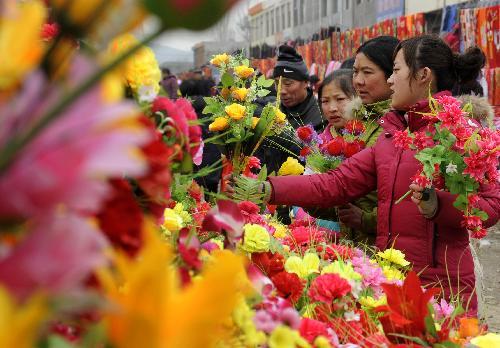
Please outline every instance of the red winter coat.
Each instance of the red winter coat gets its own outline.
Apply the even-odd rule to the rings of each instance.
[[[416,271],[423,271],[421,278],[424,284],[433,285],[444,289],[446,297],[460,293],[464,298],[464,308],[470,296],[469,310],[475,311],[478,306],[474,292],[475,286],[474,266],[469,244],[468,232],[461,226],[462,213],[452,206],[455,196],[443,191],[437,191],[439,206],[434,218],[426,219],[419,211],[416,205],[408,198],[395,206],[395,201],[408,191],[412,176],[418,171],[418,163],[414,156],[415,152],[411,150],[404,150],[395,147],[392,139],[394,132],[409,127],[411,131],[416,131],[426,126],[427,122],[417,112],[421,111],[428,112],[428,101],[422,101],[414,106],[408,114],[408,123],[403,115],[396,112],[389,112],[379,121],[384,130],[374,147],[367,148],[346,161],[337,169],[324,174],[301,176],[269,177],[273,190],[271,204],[296,205],[306,207],[328,207],[345,204],[365,195],[373,190],[378,189],[378,217],[376,246],[382,250],[392,246],[404,252]],[[483,224],[487,227],[496,224],[500,213],[500,185],[486,185],[481,188],[479,206],[490,218]]]

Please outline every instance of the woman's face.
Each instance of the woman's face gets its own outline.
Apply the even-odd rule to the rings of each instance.
[[[404,59],[403,49],[400,49],[395,58],[393,72],[387,81],[393,94],[391,97],[391,107],[397,110],[407,110],[421,99],[422,91],[417,90],[419,85],[416,80],[414,84],[410,85],[411,78],[410,75],[410,69]]]
[[[358,53],[355,58],[355,61],[353,69],[353,83],[356,90],[364,105],[378,102],[389,99],[391,94],[391,91],[386,81],[386,77],[384,71],[379,66],[374,63],[363,53]]]
[[[323,87],[322,94],[320,102],[323,114],[326,120],[336,129],[340,129],[344,127],[347,121],[345,117],[345,108],[347,104],[351,99],[345,94],[335,81]]]

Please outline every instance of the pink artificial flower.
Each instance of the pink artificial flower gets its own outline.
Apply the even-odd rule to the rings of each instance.
[[[177,106],[175,102],[166,97],[162,96],[158,96],[153,102],[151,110],[153,113],[160,112],[170,119],[170,123],[176,131],[176,134],[170,134],[171,136],[182,137],[189,140],[189,130],[188,121],[185,113],[183,109]],[[179,104],[183,106],[183,103]]]
[[[45,23],[42,27],[41,36],[43,41],[49,42],[53,40],[59,33],[60,32],[60,28],[58,24],[56,23]]]
[[[195,158],[201,158],[203,153],[203,149],[204,145],[202,137],[202,130],[199,124],[197,124],[198,118],[196,113],[191,103],[187,99],[183,98],[180,98],[175,101],[175,105],[183,112],[184,112],[185,116],[188,121],[188,134],[190,150],[189,150],[194,162]],[[202,163],[195,163],[197,165]]]
[[[371,263],[369,258],[365,256],[354,256],[351,260],[354,270],[362,276],[362,283],[365,288],[371,287],[375,292],[376,295],[381,294],[382,290],[381,284],[386,283],[387,280],[383,273],[382,269],[378,265]]]
[[[447,318],[449,318],[453,312],[455,308],[452,304],[448,304],[445,299],[440,299],[442,300],[438,303],[434,303],[433,305],[436,318],[435,319],[439,321],[439,320]]]
[[[43,217],[32,222],[33,230],[29,231],[25,239],[15,246],[4,256],[0,260],[0,283],[20,298],[25,298],[36,291],[44,290],[53,293],[63,293],[77,290],[82,288],[86,279],[96,267],[102,266],[105,262],[104,249],[108,246],[105,237],[86,219],[71,214],[61,215],[56,214]]]
[[[296,330],[299,329],[300,323],[301,321],[299,313],[293,307],[289,302],[280,297],[265,297],[264,301],[257,305],[257,310],[253,319],[257,329],[265,332],[269,334],[280,324],[286,325]]]
[[[216,207],[212,208],[206,215],[202,225],[202,231],[213,231],[220,232],[225,231],[227,235],[227,241],[229,246],[234,247],[237,241],[241,239],[243,234],[243,226],[245,222],[244,218],[237,204],[229,200],[219,200]]]
[[[0,217],[28,217],[47,214],[57,206],[63,206],[68,209],[89,212],[97,212],[103,201],[111,191],[107,179],[127,176],[136,177],[145,173],[147,169],[145,160],[137,155],[139,147],[150,140],[150,134],[139,122],[133,123],[134,119],[139,118],[139,112],[134,102],[107,103],[103,97],[103,92],[100,86],[96,86],[77,100],[27,144],[3,173],[0,183],[0,196],[10,198],[0,201]],[[60,99],[63,91],[49,85],[41,73],[37,72],[26,80],[24,89],[18,97],[0,106],[0,146],[4,145],[14,136],[26,131],[56,102]],[[78,56],[71,68],[72,79],[67,88],[72,88],[89,75],[93,69],[89,62]]]
[[[395,147],[403,149],[410,149],[410,145],[412,144],[413,139],[410,137],[408,128],[402,131],[396,131],[394,134],[394,143]]]
[[[315,301],[323,302],[329,304],[334,300],[343,297],[351,291],[351,286],[348,281],[333,272],[332,274],[324,274],[319,276],[313,280],[309,289],[308,293],[310,298]]]
[[[247,268],[247,274],[250,281],[251,281],[258,293],[266,297],[270,295],[274,288],[273,282],[265,275],[263,273],[256,265],[250,263]]]
[[[302,337],[306,339],[309,343],[313,344],[315,339],[320,336],[328,337],[328,328],[326,323],[313,319],[307,318],[303,318],[301,321],[299,331]]]

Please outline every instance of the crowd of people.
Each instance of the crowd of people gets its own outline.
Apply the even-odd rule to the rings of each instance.
[[[453,196],[445,191],[429,190],[412,182],[411,177],[419,167],[413,151],[395,147],[393,139],[395,132],[408,128],[412,131],[423,129],[430,122],[421,115],[429,110],[429,90],[434,96],[451,95],[482,95],[482,89],[477,79],[485,62],[484,53],[478,48],[469,49],[463,54],[454,53],[444,41],[437,37],[425,35],[401,41],[393,37],[383,36],[370,40],[359,47],[354,58],[344,62],[340,69],[325,77],[321,83],[315,76],[311,79],[302,57],[291,46],[281,45],[273,72],[273,79],[281,79],[280,108],[293,128],[311,124],[326,140],[338,135],[349,119],[361,118],[367,126],[362,138],[367,148],[346,160],[339,168],[328,173],[296,176],[270,176],[263,186],[269,203],[289,207],[296,206],[303,207],[311,215],[338,222],[345,228],[347,238],[355,242],[363,242],[382,250],[392,246],[402,251],[421,275],[423,283],[441,286],[447,297],[459,296],[472,312],[476,311],[474,263],[469,244],[469,235],[461,224],[462,216],[453,206]],[[285,134],[276,139],[268,138],[256,155],[270,171],[276,171],[292,152],[298,157],[300,149],[292,135]],[[498,184],[480,187],[479,207],[489,215],[485,227],[495,225],[500,215],[500,188]],[[196,71],[180,85],[180,94],[191,98],[201,120],[203,104],[199,97],[210,92],[210,84]],[[471,115],[484,125],[493,115],[484,98],[471,98],[476,102]],[[202,165],[208,165],[221,158],[217,148],[208,146]],[[208,190],[216,190],[221,173],[214,173],[201,181]],[[412,190],[411,199],[394,204],[408,189]],[[168,75],[162,83],[168,92],[172,78]],[[276,96],[271,94],[261,104],[276,100]]]

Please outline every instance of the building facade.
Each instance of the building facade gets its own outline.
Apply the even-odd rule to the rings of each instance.
[[[355,27],[369,26],[375,24],[377,17],[376,4],[377,0],[264,0],[253,3],[249,9],[250,35],[251,46],[266,44],[272,47],[288,40],[293,40],[297,38],[306,38],[318,32],[323,28],[335,27],[341,30],[345,30]]]

